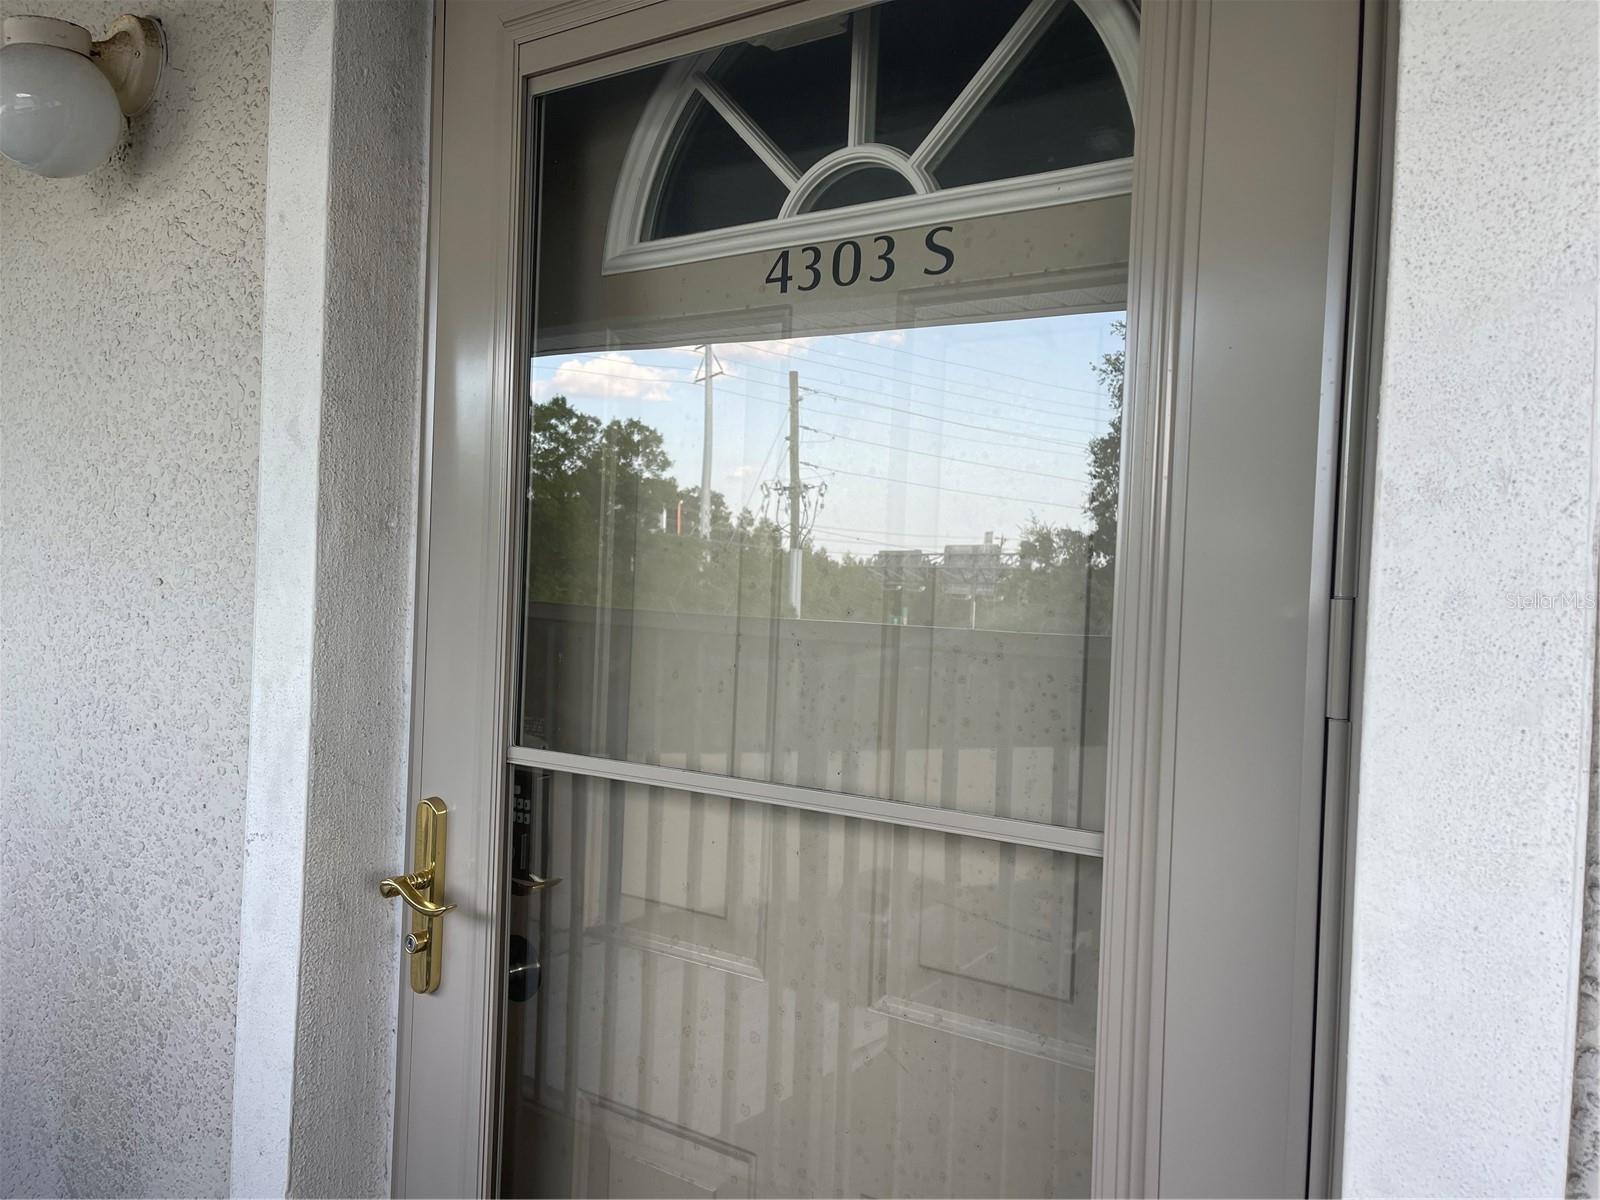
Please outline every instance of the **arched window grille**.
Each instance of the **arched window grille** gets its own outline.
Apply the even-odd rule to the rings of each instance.
[[[804,241],[819,241],[926,222],[1012,212],[1125,193],[1131,189],[1137,20],[1127,0],[894,0],[681,60],[668,70],[642,114],[624,162],[607,230],[605,273],[685,263]]]

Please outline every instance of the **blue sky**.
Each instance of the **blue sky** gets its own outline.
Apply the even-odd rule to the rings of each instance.
[[[1090,366],[1122,343],[1111,327],[1121,313],[1096,313],[714,346],[723,373],[714,380],[713,486],[735,511],[744,507],[781,518],[777,494],[763,495],[761,485],[787,481],[788,370],[800,372],[802,478],[812,489],[812,541],[834,552],[869,556],[879,549],[942,550],[946,544],[981,542],[989,531],[1010,550],[1029,516],[1084,528],[1088,441],[1106,430],[1112,411]],[[701,469],[704,401],[698,349],[687,348],[555,355],[533,360],[534,401],[563,393],[576,408],[606,419],[635,417],[662,432],[675,477],[685,486],[698,486]]]

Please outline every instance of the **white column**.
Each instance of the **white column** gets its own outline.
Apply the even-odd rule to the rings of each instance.
[[[1595,616],[1597,195],[1597,8],[1590,3],[1401,4],[1394,193],[1359,762],[1342,1186],[1348,1195],[1562,1195],[1566,1177],[1590,743]]]
[[[240,1196],[387,1194],[391,1161],[395,1027],[400,973],[398,912],[378,897],[374,881],[402,866],[408,780],[411,649],[415,575],[422,285],[432,15],[428,1],[315,3],[298,0],[274,4],[269,112],[255,617],[230,1190]]]

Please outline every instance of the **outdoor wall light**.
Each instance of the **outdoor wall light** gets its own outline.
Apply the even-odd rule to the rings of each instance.
[[[9,17],[0,28],[0,154],[29,171],[48,178],[88,174],[108,161],[124,133],[125,118],[145,112],[154,98],[164,59],[164,41],[160,24],[149,18],[127,15],[116,17],[103,40],[93,40],[88,29],[68,21],[38,16]]]

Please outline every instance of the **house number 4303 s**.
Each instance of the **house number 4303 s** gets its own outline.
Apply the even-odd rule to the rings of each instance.
[[[822,248],[814,244],[781,251],[766,276],[765,282],[777,285],[783,295],[790,291],[809,292],[820,286],[826,276],[836,287],[851,287],[860,282],[883,283],[892,278],[896,271],[897,239],[888,234],[879,234],[862,240],[847,239],[834,244],[829,263]],[[924,236],[918,255],[921,275],[936,276],[949,272],[955,262],[955,253],[940,239],[954,231],[950,225],[931,227]]]

